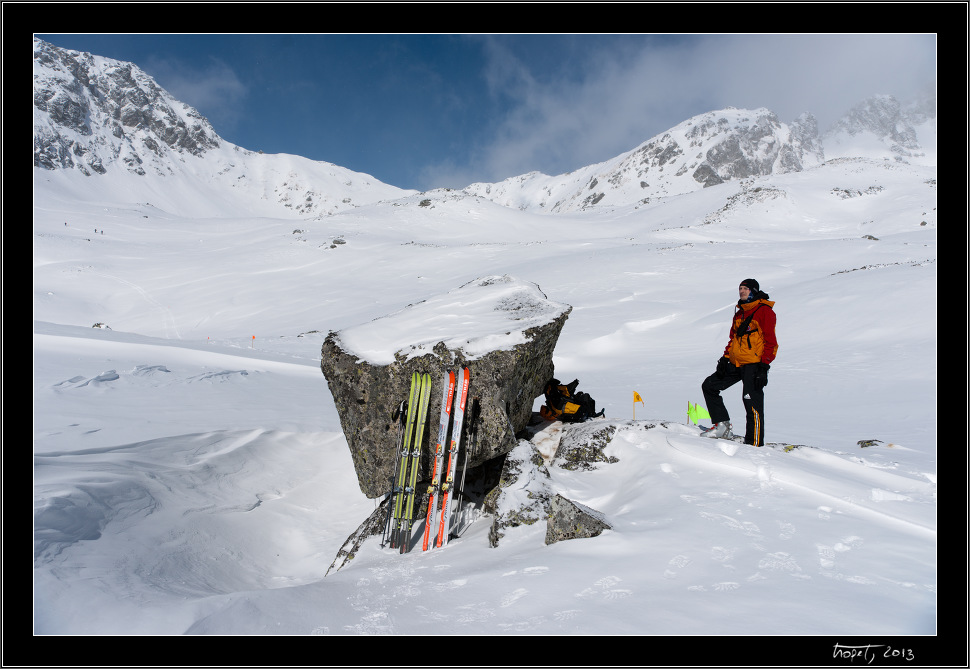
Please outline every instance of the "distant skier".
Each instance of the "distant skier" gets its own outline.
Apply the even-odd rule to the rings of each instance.
[[[769,368],[777,353],[778,345],[775,334],[776,316],[773,310],[774,302],[769,300],[769,295],[761,291],[758,282],[753,279],[745,279],[739,286],[739,299],[732,321],[729,340],[722,357],[718,360],[716,372],[704,380],[702,389],[713,426],[704,432],[704,436],[720,438],[733,438],[733,434],[728,412],[719,393],[741,380],[746,419],[744,443],[760,447],[764,445],[764,388],[767,384]]]

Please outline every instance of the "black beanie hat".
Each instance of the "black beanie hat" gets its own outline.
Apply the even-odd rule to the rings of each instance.
[[[760,289],[759,283],[755,279],[749,278],[742,281],[738,286],[745,286],[749,288],[753,293],[757,293]]]

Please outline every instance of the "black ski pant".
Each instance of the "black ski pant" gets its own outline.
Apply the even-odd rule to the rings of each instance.
[[[729,364],[723,374],[716,372],[705,379],[702,388],[707,408],[713,423],[719,423],[730,419],[720,392],[734,385],[740,381],[742,385],[742,397],[746,414],[745,443],[760,447],[764,445],[764,380],[755,379],[757,368],[757,364],[749,364],[738,367]]]

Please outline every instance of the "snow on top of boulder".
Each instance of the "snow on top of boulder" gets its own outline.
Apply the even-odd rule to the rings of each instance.
[[[550,301],[537,285],[508,275],[479,278],[441,295],[430,298],[364,324],[339,331],[338,336],[342,349],[372,364],[387,365],[402,357],[406,359],[432,353],[434,347],[441,342],[451,351],[462,350],[467,360],[477,359],[492,351],[508,349],[528,341],[526,333],[529,329],[549,323],[571,308],[567,305]]]

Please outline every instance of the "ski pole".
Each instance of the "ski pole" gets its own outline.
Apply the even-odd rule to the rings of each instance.
[[[458,511],[458,520],[461,521],[465,518],[464,512],[467,506],[467,495],[465,489],[465,478],[467,470],[468,459],[471,451],[473,451],[477,443],[478,425],[478,421],[480,410],[479,397],[474,397],[471,411],[472,429],[472,433],[470,443],[466,444],[459,490],[461,497],[461,501]],[[463,524],[454,533],[457,537],[465,529]]]
[[[400,420],[402,428],[398,446],[394,469],[391,478],[391,488],[387,496],[388,502],[388,506],[381,546],[383,548],[386,546],[389,539],[389,533],[393,511],[393,501],[395,484],[397,473],[400,464],[401,452],[405,433],[403,417],[405,416],[407,400],[401,402],[398,408],[398,414],[396,418],[392,415],[392,419]]]

